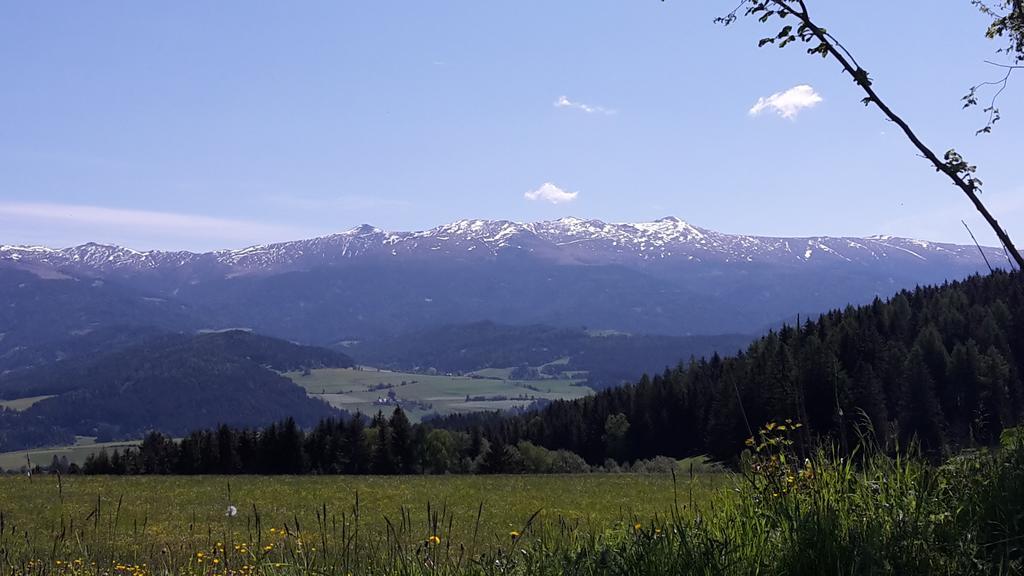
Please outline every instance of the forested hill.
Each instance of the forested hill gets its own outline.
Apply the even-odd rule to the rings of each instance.
[[[608,390],[582,400],[557,402],[539,412],[514,417],[482,416],[451,417],[436,424],[456,428],[484,427],[487,436],[509,443],[526,440],[554,449],[568,449],[595,463],[607,458],[632,459],[664,455],[680,457],[705,453],[724,460],[736,456],[753,430],[770,421],[804,423],[799,439],[808,442],[825,437],[852,443],[868,423],[878,441],[886,447],[905,446],[916,436],[926,451],[995,441],[1003,428],[1021,420],[1024,410],[1021,368],[1024,364],[1024,288],[1021,274],[997,272],[989,276],[902,292],[887,301],[877,299],[870,305],[833,311],[798,327],[786,326],[761,338],[736,357],[695,360],[633,385]]]
[[[489,321],[449,325],[392,337],[361,342],[349,349],[363,363],[384,368],[421,371],[432,368],[442,372],[462,373],[485,368],[544,366],[546,370],[586,373],[587,386],[597,389],[620,385],[634,380],[641,373],[674,365],[682,358],[708,356],[716,352],[732,353],[746,346],[755,336],[731,334],[700,336],[636,335],[611,332],[595,332],[580,328],[564,328],[542,325],[504,325]]]
[[[311,426],[321,419],[341,414],[322,401],[308,397],[304,390],[277,372],[302,368],[351,367],[354,361],[339,352],[296,344],[239,330],[196,335],[166,334],[147,339],[142,343],[97,356],[83,356],[0,376],[0,398],[47,397],[22,412],[0,410],[0,449],[9,450],[39,445],[75,435],[96,436],[102,439],[137,438],[151,429],[175,435],[220,424],[254,427],[292,416],[302,426]]]

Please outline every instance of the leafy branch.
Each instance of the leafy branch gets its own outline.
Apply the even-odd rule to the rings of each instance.
[[[971,87],[968,92],[962,99],[965,109],[978,105],[978,93],[982,88],[995,87],[995,92],[988,106],[982,110],[988,114],[986,125],[977,131],[977,135],[991,133],[994,126],[1000,119],[1000,112],[996,104],[999,98],[1007,88],[1010,78],[1015,71],[1024,67],[1018,64],[1024,63],[1024,0],[1000,0],[994,4],[989,4],[981,0],[971,0],[972,4],[983,14],[993,19],[985,33],[989,39],[1005,38],[1009,41],[1006,46],[997,50],[997,53],[1007,54],[1013,64],[1009,65],[986,61],[990,65],[1006,69],[1006,73],[1000,80],[984,82]]]
[[[1024,270],[1024,260],[1007,233],[979,198],[982,182],[975,176],[976,166],[969,164],[956,150],[950,149],[941,158],[917,136],[908,123],[893,111],[876,91],[869,74],[846,48],[826,29],[813,22],[805,0],[742,0],[734,10],[724,16],[716,18],[715,22],[728,26],[735,22],[741,15],[755,17],[763,24],[774,18],[784,21],[791,19],[796,20],[796,27],[785,22],[777,34],[761,38],[759,46],[774,45],[785,47],[796,41],[808,44],[807,53],[827,58],[831,56],[866,94],[862,101],[866,106],[874,104],[888,120],[896,124],[924,158],[928,160],[938,172],[945,174],[968,198],[994,231],[1008,253],[1019,268]],[[1019,40],[1011,40],[1011,49],[1020,50],[1022,46]],[[1023,0],[1012,0],[1018,11]]]

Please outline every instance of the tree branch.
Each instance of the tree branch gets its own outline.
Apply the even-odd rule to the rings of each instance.
[[[925,145],[908,124],[887,105],[874,90],[866,72],[852,58],[847,58],[845,48],[834,42],[831,36],[812,21],[803,0],[798,0],[801,10],[796,10],[784,0],[769,0],[784,12],[798,18],[826,48],[828,53],[840,63],[846,73],[850,74],[854,81],[867,95],[866,104],[874,103],[890,121],[898,125],[905,135],[924,157],[939,171],[947,175],[952,181],[968,198],[990,226],[1016,262],[1018,268],[1024,269],[1024,259],[1006,232],[978,197],[976,185],[962,176],[962,162],[943,162],[929,147]]]

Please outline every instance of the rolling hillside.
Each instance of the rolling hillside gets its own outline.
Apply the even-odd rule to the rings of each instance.
[[[304,425],[339,412],[326,404],[307,396],[304,390],[278,372],[310,368],[353,366],[350,357],[331,350],[301,346],[241,331],[194,335],[167,334],[98,357],[83,356],[31,369],[15,371],[0,377],[0,397],[8,399],[50,395],[20,412],[0,412],[0,449],[7,450],[48,443],[56,436],[94,436],[104,440],[140,437],[145,431],[156,430],[178,435],[192,429],[217,425],[254,426],[291,416]]]

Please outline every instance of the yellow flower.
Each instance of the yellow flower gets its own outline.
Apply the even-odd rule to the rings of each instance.
[[[510,536],[514,539],[518,539],[521,535],[520,532],[514,530],[510,532]]]
[[[643,526],[639,523],[637,523],[633,525],[635,530],[640,530],[642,527]]]
[[[427,540],[428,545],[429,544],[435,545],[440,544],[441,540],[438,536],[434,535],[431,535]]]

